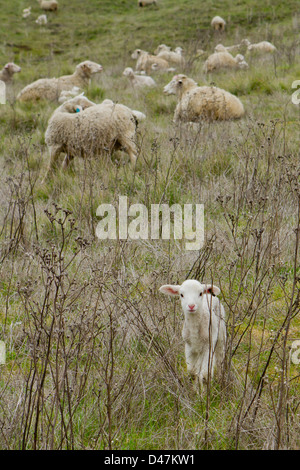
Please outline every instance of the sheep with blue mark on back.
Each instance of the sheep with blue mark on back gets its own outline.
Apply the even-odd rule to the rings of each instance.
[[[144,114],[133,110],[121,104],[116,104],[112,101],[107,99],[102,104],[95,104],[83,96],[80,95],[67,101],[57,108],[52,115],[49,120],[45,135],[45,141],[48,147],[50,156],[50,162],[44,181],[49,174],[54,168],[59,155],[63,152],[66,154],[62,168],[66,169],[69,163],[76,155],[85,158],[92,156],[107,154],[111,154],[114,150],[122,149],[129,155],[132,165],[135,165],[137,157],[136,136],[137,125],[138,121],[145,118]]]

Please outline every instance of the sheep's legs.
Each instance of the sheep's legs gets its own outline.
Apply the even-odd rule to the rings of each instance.
[[[45,182],[49,174],[50,173],[51,173],[55,166],[57,160],[61,152],[61,146],[52,146],[49,151],[50,153],[50,160],[48,168],[42,182],[43,183]]]
[[[69,164],[73,159],[74,158],[73,155],[67,154],[66,155],[62,164],[62,169],[65,170],[66,170]]]

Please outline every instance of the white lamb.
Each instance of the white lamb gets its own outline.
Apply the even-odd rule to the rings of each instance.
[[[164,87],[164,94],[175,94],[179,100],[175,110],[174,117],[174,122],[198,122],[203,119],[208,120],[228,120],[241,118],[244,114],[244,106],[238,98],[227,91],[213,86],[201,86],[200,88],[194,80],[182,74],[174,76],[170,83]]]
[[[39,3],[41,8],[42,9],[46,11],[56,11],[58,8],[58,2],[55,0],[38,0]]]
[[[153,70],[151,65],[156,64],[156,66],[155,70],[168,70],[170,66],[169,65],[168,61],[158,56],[149,54],[148,52],[140,49],[137,49],[132,53],[131,58],[137,60],[136,65],[136,71],[142,71],[146,73],[148,76]]]
[[[13,81],[13,76],[15,73],[19,73],[21,71],[21,67],[12,62],[10,62],[6,64],[0,72],[0,80],[2,80],[7,85],[12,85]]]
[[[106,153],[111,154],[113,150],[121,148],[127,152],[133,165],[135,164],[137,157],[136,136],[137,122],[138,118],[135,112],[123,105],[114,103],[110,100],[106,100],[100,104],[95,104],[83,96],[77,96],[58,107],[50,117],[45,135],[45,141],[48,147],[50,155],[50,161],[48,170],[44,180],[44,182],[50,171],[52,171],[59,156],[63,151],[66,155],[63,164],[63,170],[67,167],[70,161],[76,156],[87,157]]]
[[[75,72],[71,75],[62,76],[58,78],[42,78],[28,85],[18,94],[17,99],[21,101],[37,101],[43,99],[51,101],[57,101],[60,95],[63,90],[70,90],[75,86],[83,89],[89,85],[93,75],[102,71],[102,66],[92,61],[85,61],[76,66]]]
[[[39,15],[35,22],[40,25],[43,25],[47,24],[47,17],[44,13],[43,15]]]
[[[239,54],[234,57],[227,51],[221,52],[216,52],[210,55],[205,62],[203,68],[203,72],[206,73],[217,71],[221,69],[247,69],[248,65],[245,60],[243,55]]]
[[[217,31],[221,31],[223,32],[225,30],[226,22],[223,18],[219,16],[216,16],[212,19],[211,24],[212,28]]]
[[[184,315],[184,323],[182,331],[182,335],[185,345],[185,356],[187,369],[192,378],[197,380],[201,386],[213,379],[215,367],[220,372],[224,363],[225,358],[226,336],[225,311],[220,301],[215,297],[220,294],[220,289],[213,285],[205,285],[196,280],[186,280],[180,285],[164,285],[159,288],[162,293],[173,296],[180,296],[181,304]]]
[[[254,44],[252,44],[248,45],[248,51],[252,53],[259,54],[271,54],[278,50],[276,48],[272,43],[271,43],[267,41],[261,41],[261,42]]]
[[[135,73],[131,67],[126,67],[123,73],[124,76],[128,77],[133,87],[136,88],[151,87],[156,86],[156,82],[154,81],[152,77],[145,75],[139,75]]]

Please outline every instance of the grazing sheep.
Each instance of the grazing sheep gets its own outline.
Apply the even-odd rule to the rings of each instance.
[[[12,85],[13,81],[13,76],[15,73],[19,73],[21,71],[21,67],[12,62],[10,62],[6,64],[0,72],[0,80],[2,80],[7,85]]]
[[[136,65],[136,71],[142,71],[149,75],[152,70],[153,72],[152,65],[156,63],[156,67],[155,70],[168,70],[169,68],[169,64],[166,60],[155,55],[152,55],[147,52],[140,49],[137,49],[132,53],[131,58],[137,60]]]
[[[38,17],[35,22],[40,25],[44,25],[47,24],[47,16],[44,14],[39,16]]]
[[[24,9],[23,10],[22,17],[25,18],[29,17],[31,13],[31,7],[29,7]]]
[[[197,380],[201,386],[206,382],[213,378],[215,366],[220,373],[225,357],[226,334],[225,313],[224,308],[220,302],[216,297],[220,292],[219,288],[213,285],[208,285],[202,284],[196,280],[186,280],[180,285],[167,285],[161,286],[159,290],[165,294],[175,296],[180,296],[182,309],[184,314],[184,323],[182,331],[182,335],[185,345],[185,356],[188,371],[192,378]]]
[[[157,5],[157,1],[155,0],[138,0],[138,5],[139,7],[143,7],[147,6],[152,5],[152,4]]]
[[[152,87],[156,85],[156,83],[153,79],[152,77],[144,75],[137,75],[130,66],[124,69],[123,75],[129,78],[132,85],[135,88]]]
[[[136,138],[137,116],[135,112],[123,105],[119,104],[115,104],[110,100],[106,100],[101,104],[95,104],[83,96],[77,96],[58,107],[50,117],[45,135],[45,141],[48,147],[50,155],[50,164],[46,175],[44,181],[49,173],[54,167],[57,159],[61,152],[65,152],[66,156],[63,163],[64,170],[75,156],[88,157],[94,155],[107,153],[111,154],[114,149],[123,148],[128,154],[133,165],[135,164],[137,156],[137,150],[135,142]]]
[[[267,41],[261,41],[261,42],[254,44],[249,44],[248,47],[248,51],[252,53],[260,54],[264,54],[273,53],[277,50],[275,46],[271,43]]]
[[[180,74],[174,76],[170,83],[164,87],[164,94],[177,94],[178,102],[174,115],[174,123],[181,121],[186,122],[197,122],[202,119],[215,120],[226,120],[240,118],[244,115],[244,109],[243,105],[239,99],[230,93],[220,88],[207,86],[198,87],[196,82],[192,79],[184,75]]]
[[[63,90],[70,90],[75,86],[81,88],[85,88],[90,84],[91,76],[102,71],[102,66],[92,61],[85,61],[76,66],[75,72],[71,75],[62,76],[58,78],[42,78],[28,85],[18,94],[17,99],[21,101],[37,101],[43,99],[51,101],[57,101],[60,95]]]
[[[249,67],[245,60],[243,55],[239,54],[234,58],[229,52],[225,51],[226,52],[216,52],[209,56],[205,62],[203,68],[204,73],[213,72],[224,68],[231,69],[245,69]]]
[[[222,31],[222,33],[225,29],[226,21],[222,18],[220,16],[216,16],[212,19],[211,24],[212,28],[217,31]]]
[[[171,51],[169,47],[165,45],[161,45],[155,50],[157,51],[156,56],[164,59],[170,64],[172,64],[183,67],[185,65],[185,61],[183,56],[182,55],[182,48],[176,48],[178,52],[172,51]]]
[[[41,8],[46,11],[56,11],[58,8],[58,2],[55,0],[38,0]]]

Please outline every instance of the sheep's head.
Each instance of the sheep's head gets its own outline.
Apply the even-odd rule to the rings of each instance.
[[[241,46],[246,46],[246,47],[250,46],[251,43],[250,42],[248,39],[243,39],[241,42]]]
[[[215,52],[222,52],[226,51],[225,45],[224,47],[222,44],[218,44],[215,48]]]
[[[58,108],[60,112],[64,112],[74,114],[72,113],[77,113],[87,108],[95,105],[95,103],[94,103],[84,96],[83,95],[79,95],[66,101]]]
[[[178,74],[180,75],[175,75],[171,81],[165,86],[163,90],[165,94],[171,95],[172,94],[180,95],[186,90],[195,86],[197,86],[197,83],[192,79],[182,74]]]
[[[175,296],[180,296],[181,304],[184,313],[195,313],[200,311],[201,309],[204,294],[219,295],[220,289],[213,285],[207,284],[202,284],[196,280],[186,280],[180,285],[165,285],[161,286],[159,290],[163,293],[168,295]]]
[[[140,49],[136,49],[131,55],[132,60],[133,59],[137,59],[144,53],[145,53],[147,52]]]
[[[123,75],[126,76],[134,76],[134,73],[132,68],[131,67],[127,67],[123,72]]]
[[[182,55],[183,51],[183,48],[179,46],[175,48],[175,53],[179,54],[177,55]]]
[[[8,62],[4,67],[5,70],[11,75],[13,75],[15,73],[19,73],[21,71],[21,67],[12,62]]]
[[[90,77],[94,74],[101,72],[103,69],[103,67],[101,65],[91,61],[88,60],[81,63],[76,66],[76,70],[80,72],[81,74],[85,76]]]
[[[156,54],[160,53],[158,52],[167,51],[171,51],[171,48],[168,46],[164,44],[162,44],[158,46],[154,52]]]

